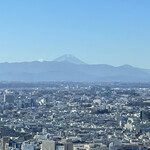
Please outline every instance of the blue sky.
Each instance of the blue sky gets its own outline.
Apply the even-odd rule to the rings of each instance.
[[[64,54],[71,54],[90,64],[108,64],[116,66],[127,64],[150,69],[150,8],[149,10],[150,0],[75,0],[6,0],[4,1],[0,1],[0,62],[11,62],[30,61],[42,59],[47,60],[52,60]]]

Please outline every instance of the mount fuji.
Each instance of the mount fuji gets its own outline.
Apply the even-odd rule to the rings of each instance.
[[[82,64],[86,64],[84,62],[72,55],[68,54],[64,55],[55,59],[54,61],[59,62],[67,62],[75,64],[80,64],[78,65]]]

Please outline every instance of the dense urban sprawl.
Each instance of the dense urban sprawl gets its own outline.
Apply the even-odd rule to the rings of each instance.
[[[142,150],[149,149],[150,145],[150,88],[145,85],[145,87],[141,85],[139,86],[132,84],[121,85],[117,83],[107,83],[103,84],[97,83],[65,83],[50,83],[47,87],[41,83],[39,87],[28,85],[28,88],[24,86],[20,87],[16,86],[1,87],[0,94],[0,132],[1,142],[0,149],[3,150],[109,150]]]

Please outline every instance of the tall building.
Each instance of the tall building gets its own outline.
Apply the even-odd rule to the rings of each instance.
[[[4,102],[7,103],[5,102],[10,103],[14,103],[15,98],[14,95],[10,94],[5,94],[4,97]]]
[[[6,150],[6,144],[9,143],[9,138],[7,137],[3,137],[2,140],[2,150]]]
[[[43,141],[42,144],[42,150],[55,150],[56,148],[56,142],[54,141],[50,141],[46,140],[48,141]]]
[[[150,121],[150,111],[148,110],[142,110],[140,113],[140,119],[143,121]]]
[[[73,144],[71,140],[66,140],[64,143],[64,150],[73,150]]]

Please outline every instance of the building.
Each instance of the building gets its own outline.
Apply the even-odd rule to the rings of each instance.
[[[10,94],[5,94],[4,97],[4,102],[7,103],[14,103],[15,98],[14,95]]]
[[[22,148],[20,149],[25,150],[34,150],[34,143],[28,143],[24,142],[22,145]]]
[[[64,150],[73,150],[73,144],[71,140],[66,140],[64,143]]]
[[[45,140],[47,141],[42,141],[42,150],[55,150],[56,148],[56,142],[55,141],[51,141]]]
[[[7,137],[3,137],[2,140],[2,148],[0,149],[5,150],[6,150],[6,144],[10,143],[9,142],[9,138]]]

